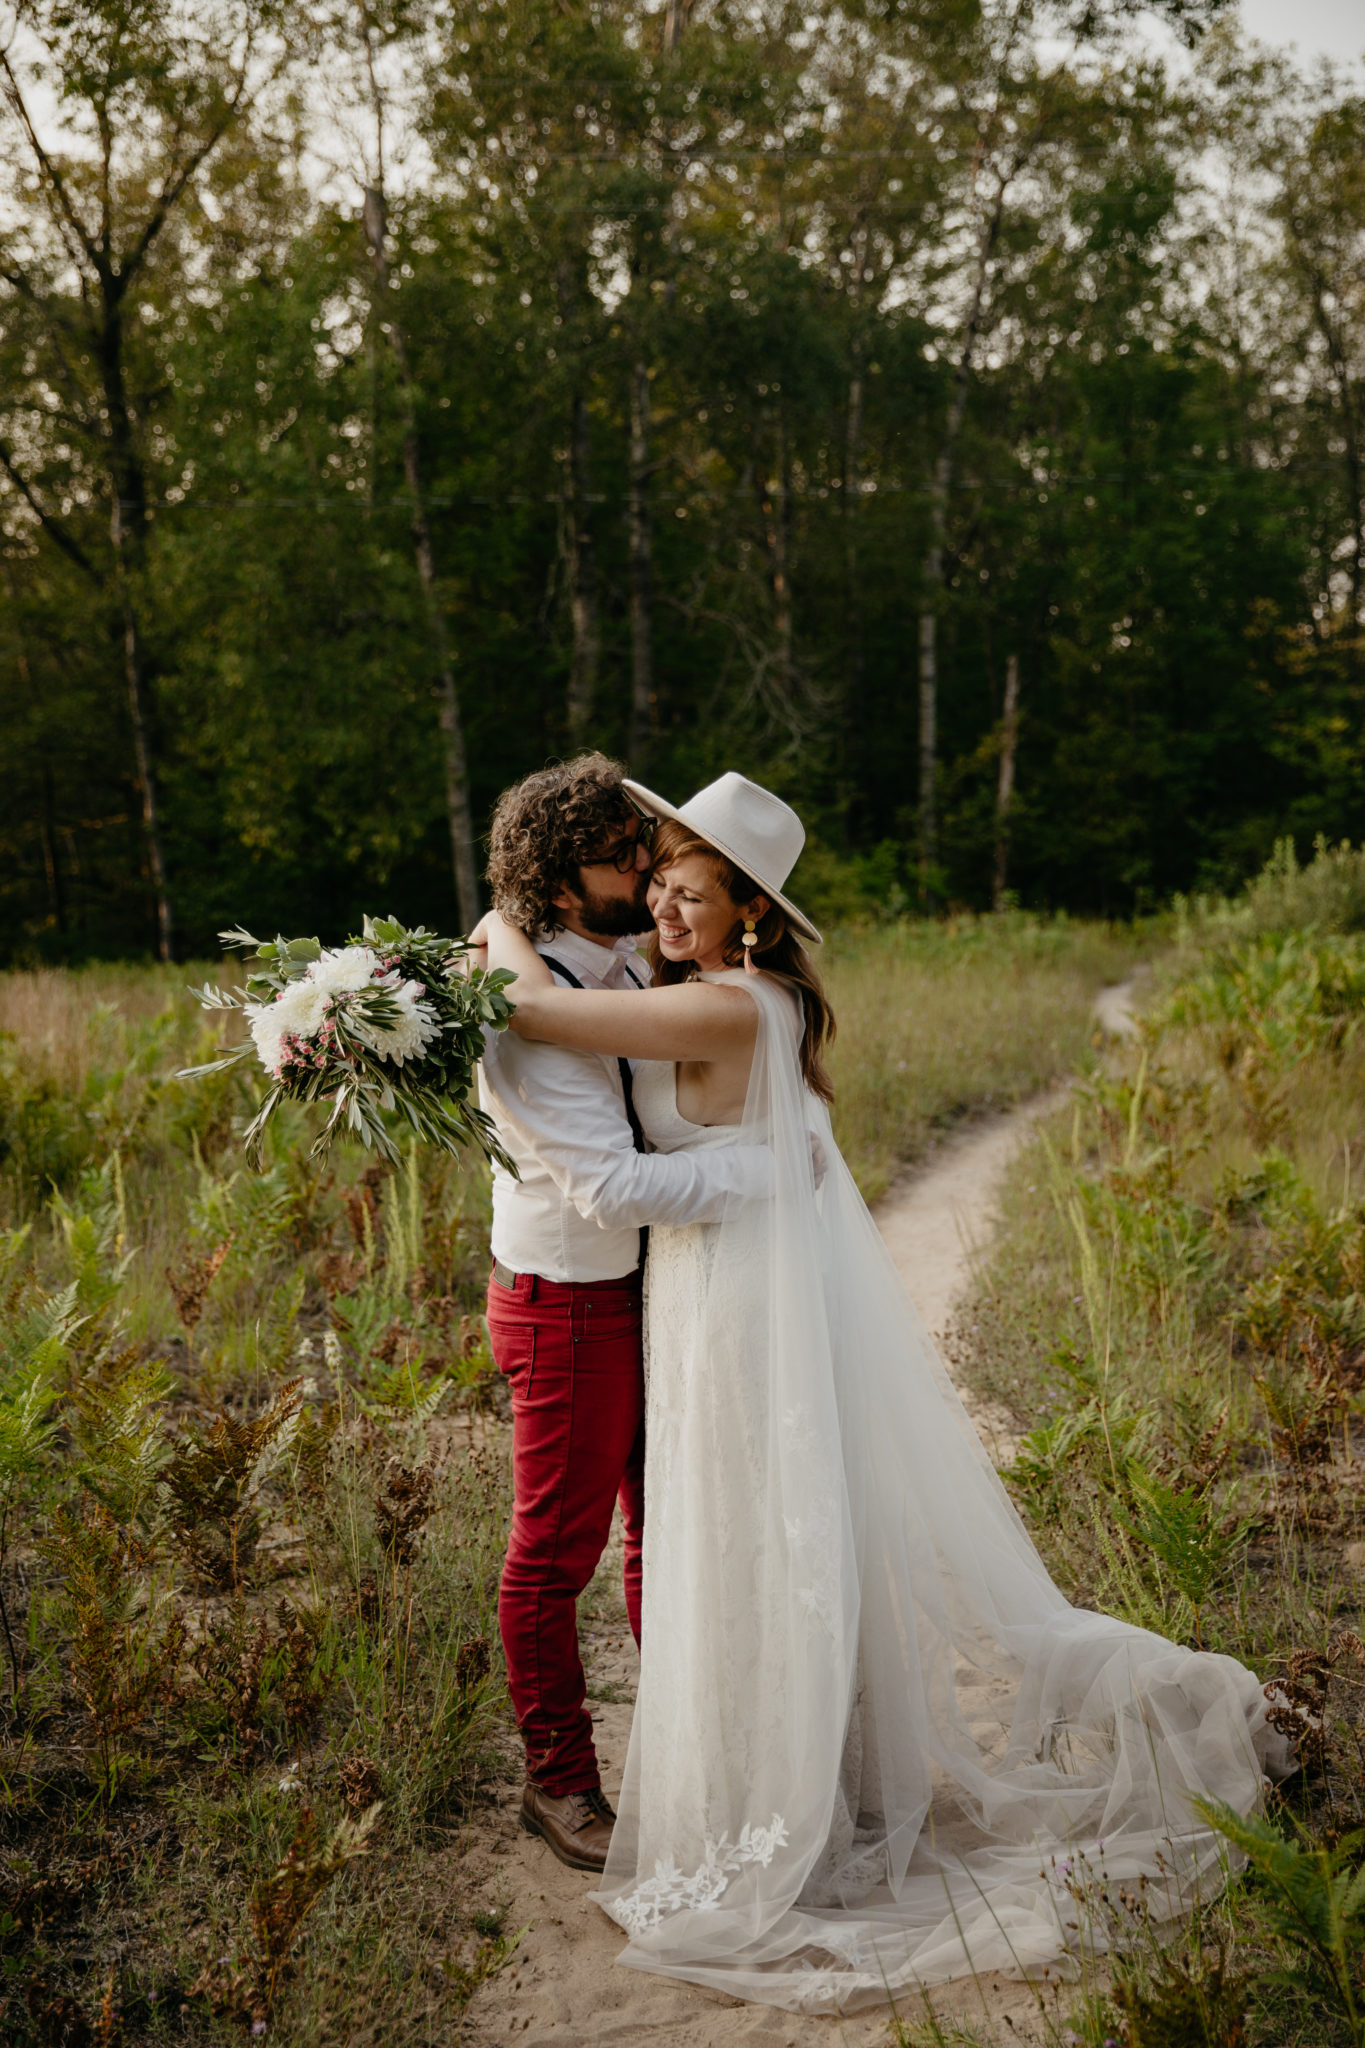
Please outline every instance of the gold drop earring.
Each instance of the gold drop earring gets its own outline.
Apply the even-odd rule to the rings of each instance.
[[[754,963],[753,950],[757,944],[756,926],[754,918],[746,918],[741,942],[744,949],[744,964],[747,971],[756,975],[759,971]]]

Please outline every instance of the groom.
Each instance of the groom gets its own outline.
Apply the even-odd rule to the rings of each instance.
[[[495,1361],[510,1385],[513,1416],[514,1513],[500,1589],[499,1616],[511,1698],[527,1756],[522,1822],[573,1869],[602,1870],[615,1817],[602,1792],[577,1636],[577,1602],[601,1559],[619,1497],[625,1532],[625,1598],[632,1631],[639,1643],[643,1513],[642,1257],[645,1226],[718,1220],[730,1195],[771,1192],[773,1161],[766,1148],[731,1147],[672,1155],[648,1154],[634,1112],[629,1061],[526,1040],[506,1031],[487,1036],[479,1095],[520,1175],[494,1170],[489,1329]],[[529,775],[502,795],[492,821],[489,882],[499,912],[532,938],[561,986],[643,990],[649,978],[635,941],[652,926],[646,903],[653,824],[630,803],[618,764],[597,753]]]

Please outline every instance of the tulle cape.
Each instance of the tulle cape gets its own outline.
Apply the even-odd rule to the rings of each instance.
[[[793,997],[779,982],[727,973],[759,1006],[759,1033],[739,1142],[769,1142],[778,1160],[774,1199],[736,1203],[721,1224],[655,1234],[648,1287],[646,1533],[642,1668],[618,1816],[599,1901],[630,1936],[623,1963],[798,2011],[844,2011],[964,1973],[1064,1971],[1082,1945],[1101,1949],[1111,1937],[1108,1913],[1088,1914],[1076,1894],[1137,1892],[1154,1920],[1183,1913],[1226,1874],[1224,1846],[1191,1809],[1191,1793],[1254,1809],[1269,1771],[1290,1766],[1256,1678],[1231,1658],[1191,1651],[1138,1628],[1070,1605],[1052,1581],[994,1470],[835,1147],[826,1111],[801,1083]],[[829,1168],[816,1190],[809,1133],[821,1138]]]

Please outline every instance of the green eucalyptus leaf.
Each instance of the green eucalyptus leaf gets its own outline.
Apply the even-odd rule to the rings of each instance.
[[[486,1031],[504,1029],[514,1010],[504,991],[517,978],[510,971],[451,973],[453,961],[469,950],[466,941],[403,925],[395,918],[364,917],[362,939],[347,942],[377,948],[402,982],[414,984],[437,1029],[420,1055],[399,1062],[385,1056],[383,1035],[399,1025],[405,1012],[395,988],[375,984],[335,994],[327,1009],[330,1036],[289,1053],[280,1075],[273,1076],[243,1139],[248,1158],[258,1164],[270,1119],[285,1099],[324,1107],[328,1113],[311,1149],[321,1156],[343,1131],[392,1161],[399,1156],[389,1125],[397,1120],[422,1140],[454,1155],[470,1145],[509,1172],[516,1172],[489,1120],[471,1099]],[[265,1006],[305,975],[322,950],[317,938],[283,938],[260,944],[241,928],[223,935],[224,942],[255,950],[255,962],[244,993],[207,985],[193,993],[206,1010],[241,1010],[247,1002]],[[185,1072],[188,1079],[258,1058],[253,1041],[245,1041],[215,1061]]]

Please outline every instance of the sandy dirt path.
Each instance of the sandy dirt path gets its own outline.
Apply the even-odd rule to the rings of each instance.
[[[508,1930],[525,1929],[513,1964],[477,1992],[466,2018],[466,2038],[473,2044],[516,2042],[528,2048],[596,2048],[596,2044],[659,2043],[661,2048],[854,2048],[891,2041],[889,2007],[839,2019],[791,2014],[614,1966],[622,1935],[590,1901],[593,1880],[565,1868],[517,1823],[521,1786],[507,1786],[489,1818],[481,1819],[460,1862],[460,1884],[470,1909],[505,1910]],[[941,1337],[975,1259],[989,1242],[998,1190],[1012,1156],[1036,1123],[1067,1099],[1061,1086],[947,1140],[879,1204],[876,1220],[929,1330]],[[611,1798],[619,1786],[626,1752],[638,1662],[616,1589],[616,1543],[583,1606],[580,1632],[605,1790]],[[1000,2026],[1004,2040],[1037,2040],[1035,1995],[1024,1985],[989,1978],[936,1988],[932,2005],[940,2018]],[[1097,1023],[1115,1036],[1131,1030],[1131,983],[1105,990],[1096,1003]],[[998,1460],[1009,1455],[1002,1418],[976,1407],[976,1424]],[[922,2004],[902,1999],[899,2011],[908,2023],[925,2016]]]

